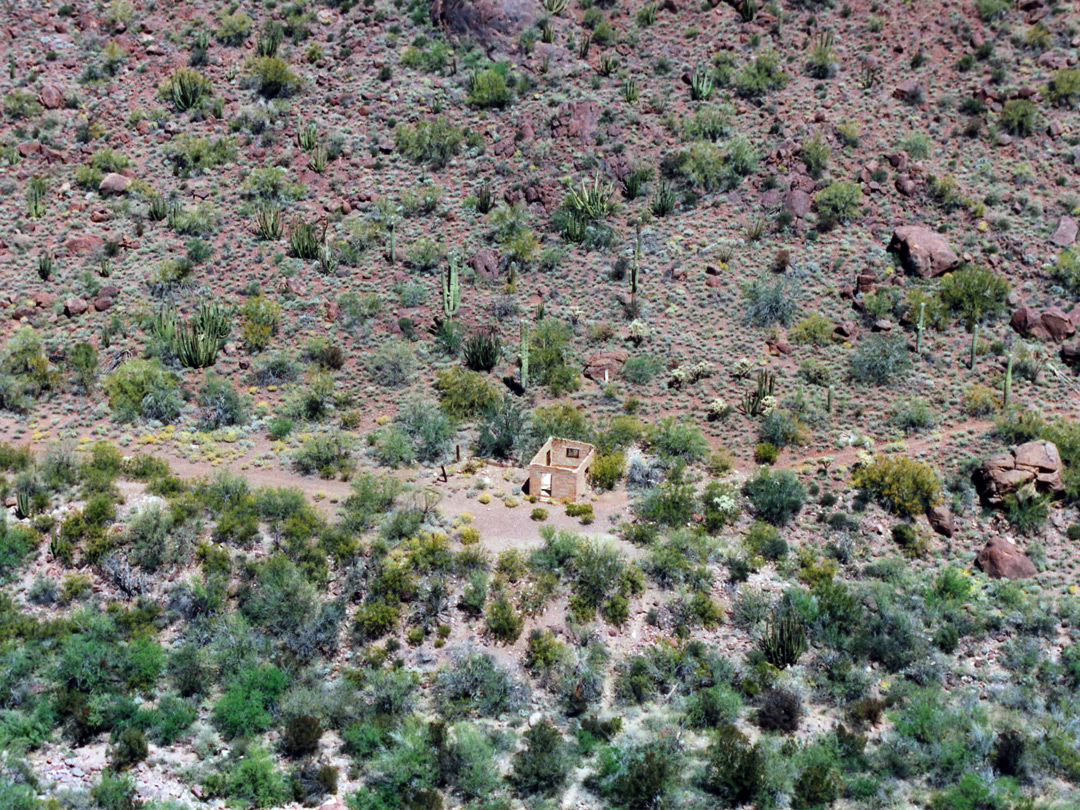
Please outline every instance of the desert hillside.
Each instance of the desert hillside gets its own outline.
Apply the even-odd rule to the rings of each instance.
[[[662,0],[78,0],[5,0],[0,10],[0,408],[0,810],[188,810],[323,807],[329,810],[823,810],[1073,810],[1080,802],[1080,9],[1068,0]]]

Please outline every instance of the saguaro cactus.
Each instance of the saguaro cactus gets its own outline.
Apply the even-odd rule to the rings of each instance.
[[[920,310],[919,319],[917,325],[916,353],[921,356],[921,349],[924,324],[924,320],[925,302],[920,302]]]
[[[528,388],[529,366],[529,346],[530,332],[528,324],[524,319],[520,324],[520,338],[519,353],[521,382],[522,388]]]
[[[460,267],[461,259],[459,255],[450,256],[447,268],[442,277],[442,300],[444,314],[448,320],[454,318],[460,306],[461,300],[460,277]]]
[[[1003,388],[1003,400],[1002,405],[1003,409],[1008,408],[1011,391],[1013,360],[1013,354],[1011,350],[1008,355],[1007,364]]]

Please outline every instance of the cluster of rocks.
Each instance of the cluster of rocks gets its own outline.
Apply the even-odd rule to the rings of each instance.
[[[1047,307],[1040,310],[1026,305],[1022,305],[1013,312],[1009,324],[1018,333],[1026,337],[1048,340],[1060,343],[1073,335],[1080,320],[1080,306],[1067,313],[1058,307]]]
[[[1056,445],[1043,439],[1014,446],[1010,451],[987,458],[975,472],[973,479],[981,499],[987,506],[1000,506],[1007,495],[1020,493],[1027,490],[1028,494],[1057,496],[1064,492],[1061,458]],[[1015,544],[1004,538],[993,536],[976,556],[975,565],[992,578],[1018,579],[1034,576],[1037,572],[1033,563]]]
[[[1056,445],[1049,441],[1039,440],[1018,445],[1007,452],[993,456],[984,461],[974,474],[974,483],[982,501],[989,506],[1001,506],[1006,495],[1014,494],[1030,484],[1038,494],[1061,495],[1064,491],[1061,459]]]

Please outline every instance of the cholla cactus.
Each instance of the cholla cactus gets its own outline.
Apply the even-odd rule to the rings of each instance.
[[[715,398],[709,402],[706,408],[707,418],[711,421],[716,421],[725,419],[732,413],[733,407],[721,398]]]
[[[669,385],[674,388],[680,388],[694,383],[701,379],[713,375],[714,366],[711,362],[702,360],[691,363],[682,364],[672,371]]]
[[[742,379],[748,377],[753,370],[754,364],[749,358],[741,358],[733,365],[731,373],[733,377],[737,379]]]
[[[639,319],[635,319],[629,324],[628,331],[630,340],[638,345],[651,336],[651,330],[648,325]]]

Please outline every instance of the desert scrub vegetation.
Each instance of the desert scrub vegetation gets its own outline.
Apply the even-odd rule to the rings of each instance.
[[[404,156],[415,163],[426,163],[435,168],[445,167],[460,150],[464,135],[461,129],[450,124],[446,118],[441,116],[420,121],[415,124],[399,124],[394,131],[395,148]]]
[[[254,56],[246,63],[246,76],[251,86],[265,99],[287,98],[297,94],[303,89],[304,83],[302,78],[292,70],[284,60],[271,56]]]
[[[903,517],[913,517],[940,503],[943,497],[941,484],[934,470],[928,465],[905,456],[876,456],[872,461],[857,468],[852,475],[852,482],[868,496],[880,501],[891,511]]]
[[[0,194],[7,216],[0,261],[9,327],[0,343],[0,495],[0,806],[28,810],[164,810],[337,805],[363,810],[584,806],[592,810],[665,808],[1063,810],[1077,805],[1079,454],[1075,419],[1077,254],[1075,11],[1069,3],[913,3],[864,9],[852,3],[731,1],[706,12],[679,4],[546,1],[491,21],[458,3],[222,3],[173,17],[131,0],[7,7],[5,39]],[[551,435],[596,445],[586,489],[555,503],[528,488],[524,466]],[[1035,438],[1056,443],[1064,493],[1054,472],[990,505],[979,466]]]

